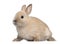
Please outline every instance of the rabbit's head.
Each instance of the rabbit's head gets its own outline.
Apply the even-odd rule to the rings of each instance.
[[[17,12],[15,17],[13,21],[13,23],[17,26],[23,26],[29,22],[29,15],[31,12],[32,8],[32,4],[29,4],[26,8],[26,5],[24,5],[22,6],[21,11]]]

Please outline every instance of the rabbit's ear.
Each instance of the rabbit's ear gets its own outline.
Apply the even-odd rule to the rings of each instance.
[[[26,9],[26,5],[23,5],[21,9],[21,10],[25,11]]]
[[[27,6],[26,11],[27,14],[30,14],[32,9],[32,4],[31,4]]]

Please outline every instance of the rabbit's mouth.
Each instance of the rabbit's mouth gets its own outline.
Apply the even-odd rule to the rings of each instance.
[[[17,21],[15,20],[13,20],[13,24],[16,25],[17,25]]]
[[[12,23],[15,25],[17,25],[17,23],[15,22]]]
[[[21,26],[22,24],[18,22],[14,22],[12,23],[16,26]]]

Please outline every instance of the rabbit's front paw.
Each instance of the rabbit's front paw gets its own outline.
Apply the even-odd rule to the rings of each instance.
[[[15,41],[20,41],[20,40],[16,38],[17,39],[12,40]]]
[[[19,37],[16,38],[12,41],[21,41],[23,39]]]

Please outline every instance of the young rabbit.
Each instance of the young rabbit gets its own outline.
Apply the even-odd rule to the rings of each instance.
[[[18,34],[17,38],[12,41],[19,41],[23,39],[25,39],[29,41],[45,41],[43,40],[51,41],[55,41],[55,40],[52,36],[52,34],[47,25],[39,19],[34,17],[29,16],[29,15],[31,12],[32,8],[32,4],[28,5],[26,8],[26,5],[23,5],[21,11],[18,12],[15,17],[13,21],[13,22],[16,27]]]

